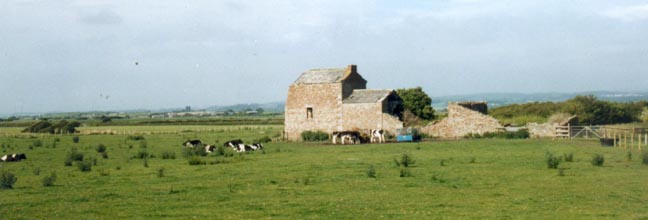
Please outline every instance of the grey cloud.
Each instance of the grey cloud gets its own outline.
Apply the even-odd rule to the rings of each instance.
[[[110,25],[122,23],[122,18],[117,14],[113,11],[108,9],[102,9],[97,11],[91,12],[83,12],[81,16],[80,14],[79,20],[83,23],[91,25]]]

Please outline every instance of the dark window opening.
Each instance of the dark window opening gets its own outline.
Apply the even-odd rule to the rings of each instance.
[[[307,107],[307,119],[312,119],[313,117],[313,109],[309,107],[308,109]]]

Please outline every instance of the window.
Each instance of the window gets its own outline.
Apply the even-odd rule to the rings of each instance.
[[[308,109],[307,107],[307,119],[312,119],[313,117],[313,108],[309,107]]]

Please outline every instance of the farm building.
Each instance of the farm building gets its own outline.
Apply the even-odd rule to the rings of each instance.
[[[435,122],[422,128],[422,132],[435,137],[444,138],[460,138],[464,137],[468,134],[479,134],[481,135],[487,132],[494,132],[501,131],[504,129],[497,119],[487,115],[488,109],[486,102],[457,102],[457,103],[448,103],[448,116],[439,122]]]
[[[351,130],[364,131],[371,129],[383,129],[394,134],[397,128],[402,128],[403,124],[399,117],[402,107],[402,100],[394,90],[374,90],[366,89],[366,81],[357,71],[356,65],[350,65],[346,68],[322,69],[313,69],[302,73],[299,77],[289,88],[285,109],[285,139],[294,141],[301,140],[302,131],[321,131],[329,133],[336,131],[347,131]]]

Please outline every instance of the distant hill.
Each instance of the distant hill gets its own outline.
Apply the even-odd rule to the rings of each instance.
[[[598,99],[617,102],[630,102],[635,101],[648,100],[648,92],[620,92],[598,91],[591,92],[565,93],[531,93],[527,94],[523,93],[489,93],[465,95],[441,96],[431,97],[433,102],[432,104],[433,108],[438,110],[447,108],[447,102],[468,101],[487,101],[490,108],[508,105],[533,102],[557,102],[564,101],[579,95],[595,95]]]
[[[285,104],[284,102],[272,102],[268,103],[258,103],[240,104],[224,106],[212,106],[205,108],[205,110],[210,111],[222,112],[227,110],[240,111],[247,109],[251,109],[254,110],[258,108],[262,108],[266,112],[273,112],[277,113],[280,112],[284,112],[284,108]]]

